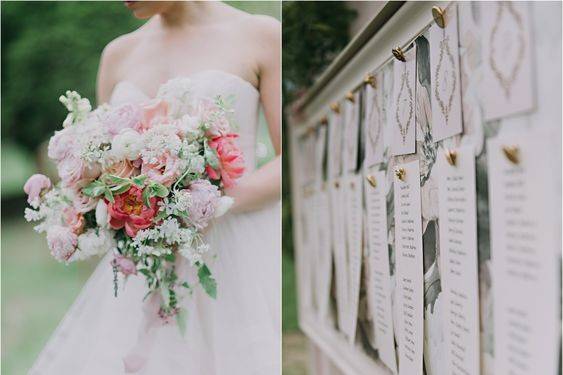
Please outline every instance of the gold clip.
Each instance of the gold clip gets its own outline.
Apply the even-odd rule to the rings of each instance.
[[[353,103],[355,102],[355,97],[352,91],[351,91],[347,93],[345,98],[349,101]]]
[[[437,6],[433,6],[432,9],[432,15],[437,25],[441,28],[445,28],[445,12],[442,8]]]
[[[453,150],[446,150],[445,153],[445,157],[448,163],[452,166],[456,166],[457,164],[457,152]]]
[[[507,159],[512,163],[516,165],[520,162],[519,150],[518,146],[514,145],[510,145],[512,146],[504,146],[503,145],[502,150]]]
[[[366,176],[366,178],[367,180],[373,188],[376,188],[377,184],[375,177],[373,175],[370,175]]]
[[[327,116],[323,116],[320,121],[320,124],[324,126],[328,125],[328,120]]]
[[[340,186],[339,182],[337,181],[335,181],[334,184],[335,188],[337,188],[337,190]]]
[[[374,75],[370,73],[369,73],[365,76],[364,81],[364,83],[367,84],[371,85],[374,88],[376,88],[376,79]]]
[[[402,181],[404,181],[405,176],[406,172],[404,168],[399,168],[395,170],[395,174],[398,179]]]
[[[338,114],[340,113],[340,106],[338,102],[335,102],[331,104],[330,105],[331,110]]]
[[[353,181],[351,181],[350,184],[351,189],[354,190],[355,189],[355,185]]]
[[[406,60],[404,53],[401,48],[399,46],[391,50],[394,57],[400,61],[405,62]]]

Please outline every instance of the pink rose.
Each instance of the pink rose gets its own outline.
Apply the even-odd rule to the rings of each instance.
[[[111,110],[105,117],[104,122],[106,125],[109,133],[114,136],[120,133],[123,129],[132,128],[136,128],[140,126],[142,112],[139,106],[131,103],[127,103],[117,107]]]
[[[133,176],[137,176],[139,173],[139,169],[134,166],[132,161],[128,160],[124,160],[117,162],[104,169],[105,173],[117,176],[123,178],[129,178]]]
[[[153,223],[153,219],[156,215],[158,211],[157,203],[162,199],[155,197],[150,198],[150,207],[145,206],[142,199],[142,190],[133,184],[129,190],[121,194],[114,196],[114,203],[106,201],[108,213],[110,217],[109,223],[111,228],[117,230],[124,227],[127,234],[131,237],[135,237],[138,231],[150,227]]]
[[[69,228],[63,226],[53,225],[47,231],[47,240],[48,246],[51,251],[51,255],[56,259],[60,261],[68,261],[75,251],[78,241],[77,235]]]
[[[86,186],[89,182],[83,182],[85,183],[80,183],[74,186],[70,190],[72,197],[73,207],[80,213],[85,213],[93,210],[96,206],[99,199],[87,196],[82,193],[82,188]]]
[[[83,214],[81,213],[73,207],[70,206],[63,209],[63,219],[66,225],[74,234],[78,235],[82,233],[85,225],[85,220]]]
[[[239,136],[235,134],[229,134],[222,136],[213,138],[209,143],[209,146],[216,151],[219,161],[219,165],[217,169],[213,169],[210,165],[205,166],[208,176],[212,179],[217,180],[221,179],[223,183],[223,186],[227,188],[233,186],[238,178],[242,176],[245,168],[242,153],[234,141]]]
[[[143,175],[147,175],[148,178],[166,186],[171,186],[181,174],[183,172],[181,168],[182,163],[178,157],[165,153],[160,156],[156,162],[150,163],[142,163],[141,172]]]
[[[92,164],[88,164],[79,158],[70,156],[68,156],[60,161],[57,166],[59,176],[64,186],[70,186],[88,183],[99,177],[101,171],[98,165]]]
[[[23,188],[24,192],[28,195],[28,203],[32,204],[31,203],[35,201],[39,198],[42,191],[46,190],[51,188],[52,184],[49,178],[44,175],[40,174],[34,174],[28,179]]]
[[[196,180],[190,184],[188,190],[191,196],[191,203],[189,207],[189,220],[196,228],[200,230],[206,227],[209,221],[214,217],[216,208],[219,202],[220,194],[218,188],[207,180]]]
[[[122,255],[116,255],[114,259],[112,261],[112,266],[115,266],[120,272],[126,276],[131,275],[136,275],[137,273],[136,266],[134,262],[129,258]]]
[[[137,132],[142,133],[149,129],[155,125],[161,123],[168,123],[168,103],[164,101],[159,99],[151,102],[142,108],[141,120],[138,124],[134,126],[134,130],[139,131]]]

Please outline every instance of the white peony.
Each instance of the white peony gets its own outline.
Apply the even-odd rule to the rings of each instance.
[[[116,247],[116,242],[111,231],[102,229],[97,230],[93,229],[89,229],[78,237],[78,249],[69,261],[84,260],[96,255],[101,255]]]
[[[111,157],[116,160],[135,160],[139,157],[141,150],[143,146],[141,135],[136,131],[132,129],[128,128],[123,130],[117,135],[113,138],[112,144]]]

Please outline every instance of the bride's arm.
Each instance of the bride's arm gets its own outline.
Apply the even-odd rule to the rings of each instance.
[[[263,17],[260,21],[262,31],[254,35],[260,35],[260,41],[257,52],[259,56],[259,88],[261,100],[269,130],[270,137],[276,154],[275,158],[252,173],[244,177],[233,187],[226,190],[227,195],[233,197],[235,201],[231,211],[236,212],[243,212],[258,209],[269,203],[280,199],[281,187],[281,136],[280,132],[281,112],[281,72],[280,67],[281,33],[279,21]]]

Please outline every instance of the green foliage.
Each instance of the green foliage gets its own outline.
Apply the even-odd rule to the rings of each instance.
[[[349,28],[356,15],[355,11],[347,7],[345,3],[336,1],[326,2],[284,2],[282,7],[283,23],[283,53],[282,57],[283,83],[283,102],[286,107],[301,93],[312,84],[317,76],[331,63],[333,59],[349,42]],[[291,179],[289,165],[287,122],[284,116],[283,123],[284,154],[283,163],[282,200],[283,250],[289,254],[293,254],[291,206]],[[282,113],[286,113],[287,107]]]
[[[284,99],[293,99],[294,93],[311,85],[316,77],[348,43],[349,39],[348,31],[350,24],[354,19],[356,15],[355,11],[346,6],[345,2],[332,1],[328,2],[318,1],[320,2],[283,2],[283,69],[284,89],[288,95]]]
[[[198,270],[198,278],[200,283],[202,287],[209,296],[215,299],[217,294],[217,286],[216,282],[206,264],[201,264]]]
[[[3,2],[1,6],[2,16],[2,77],[2,111],[1,111],[3,138],[9,138],[30,150],[34,150],[39,144],[50,136],[54,130],[59,129],[66,114],[65,108],[58,103],[58,97],[71,87],[94,102],[96,76],[101,52],[106,44],[118,36],[136,29],[143,22],[133,18],[121,2]]]

